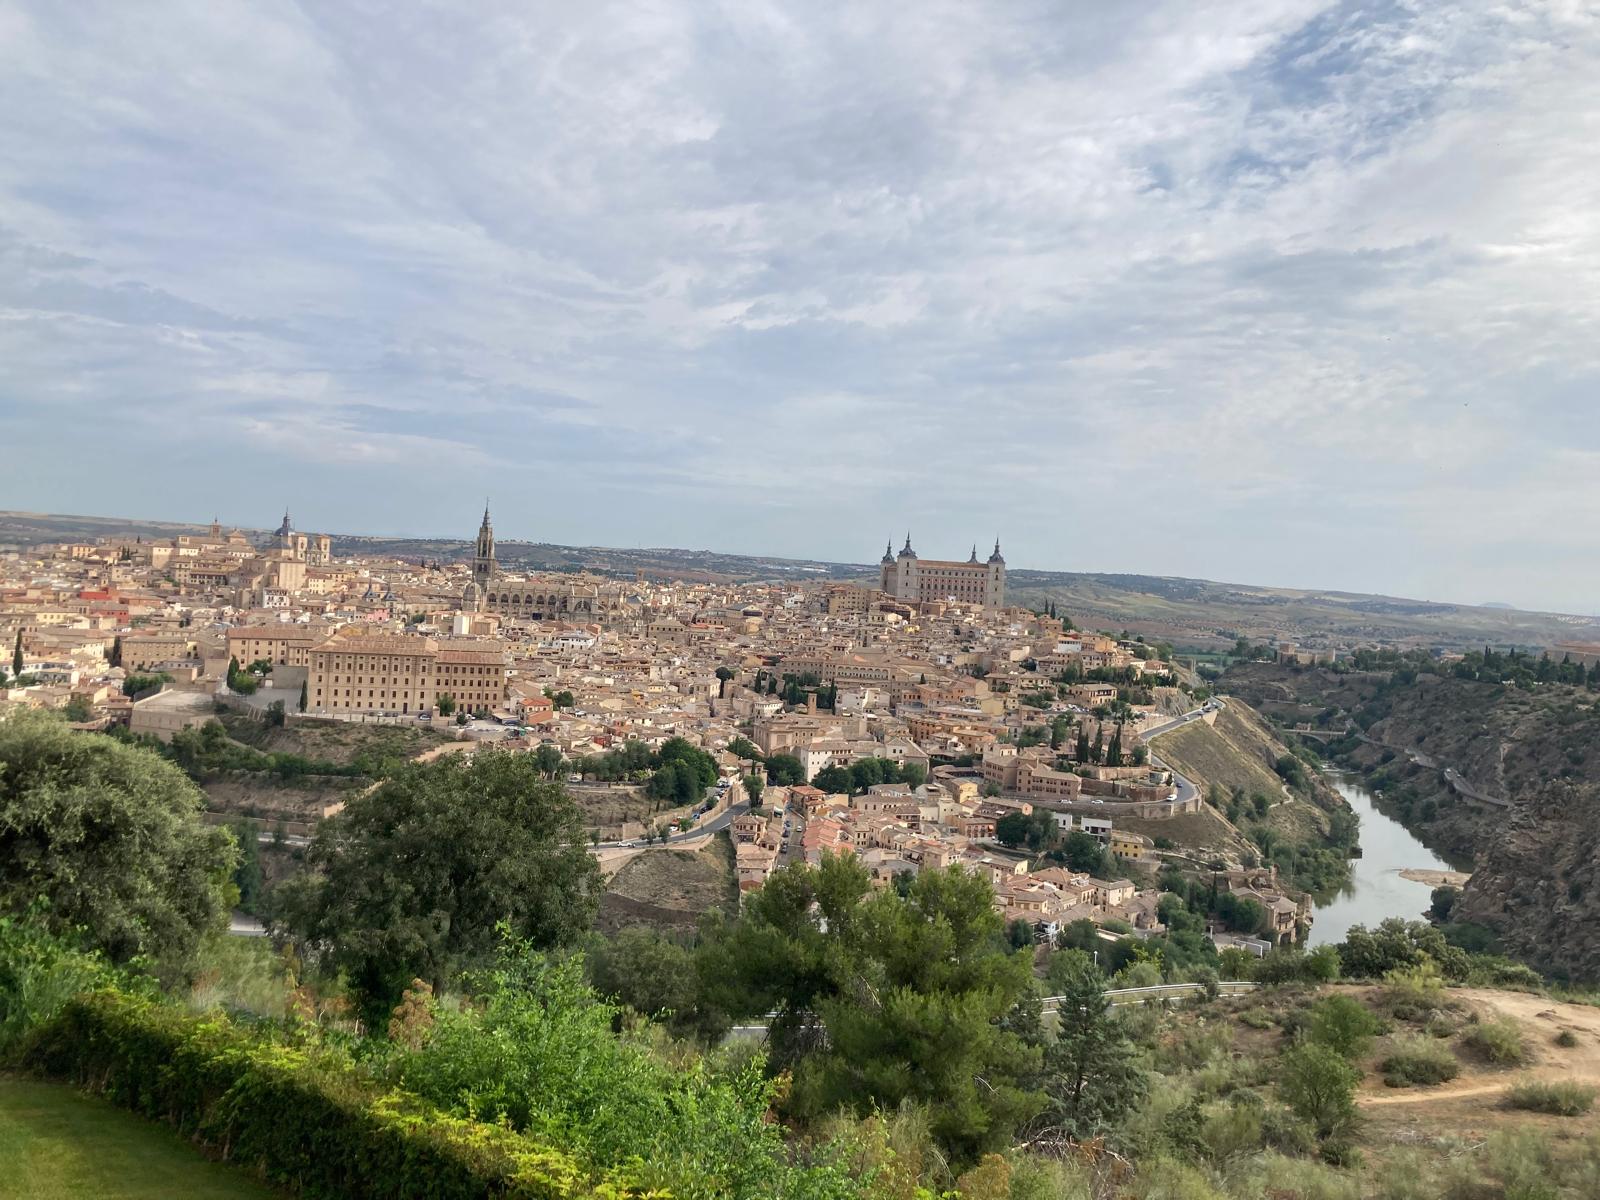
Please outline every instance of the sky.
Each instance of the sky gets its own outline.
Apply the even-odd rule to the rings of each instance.
[[[923,556],[960,558],[999,535],[1012,568],[1139,572],[1600,613],[1600,9],[1591,3],[1005,0],[583,3],[0,0],[0,507],[273,526],[286,506],[302,530],[471,537],[488,496],[499,537],[582,545],[671,546],[870,562],[909,531]]]

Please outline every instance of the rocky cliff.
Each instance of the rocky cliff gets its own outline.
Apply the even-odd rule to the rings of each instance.
[[[1490,926],[1508,951],[1551,973],[1600,981],[1600,695],[1580,688],[1545,683],[1531,690],[1442,676],[1344,676],[1330,672],[1258,667],[1240,674],[1239,687],[1259,697],[1274,696],[1285,719],[1317,717],[1309,723],[1339,729],[1355,716],[1371,741],[1346,745],[1340,759],[1364,771],[1382,795],[1381,804],[1431,846],[1455,859],[1469,859],[1474,873],[1457,910],[1457,919]]]

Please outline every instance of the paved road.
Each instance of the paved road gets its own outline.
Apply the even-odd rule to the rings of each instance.
[[[1139,736],[1139,740],[1147,742],[1154,738],[1202,719],[1210,712],[1222,709],[1226,706],[1222,700],[1214,698],[1205,702],[1198,708],[1190,711],[1180,717],[1145,732]]]
[[[669,835],[665,842],[657,841],[635,847],[635,843],[642,839],[630,839],[595,843],[591,849],[611,849],[624,848],[653,849],[669,848],[676,844],[699,839],[727,828],[735,817],[749,810],[750,804],[746,801],[729,807],[706,823]]]

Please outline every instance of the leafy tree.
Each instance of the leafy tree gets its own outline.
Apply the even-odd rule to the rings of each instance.
[[[545,948],[573,944],[589,929],[601,890],[597,865],[585,849],[585,830],[578,808],[561,785],[542,779],[530,755],[492,751],[402,766],[371,791],[353,797],[342,812],[322,823],[306,856],[311,869],[277,890],[284,894],[275,922],[333,969],[345,971],[370,1012],[387,1013],[413,977],[431,983],[436,993],[466,970],[486,964],[494,955],[496,922],[505,922],[513,933]]]
[[[964,1161],[1007,1144],[1016,1128],[1037,1112],[1043,1098],[1024,1083],[1038,1071],[1038,1051],[1001,1023],[1031,991],[1030,956],[1008,954],[988,882],[959,868],[922,871],[906,888],[872,889],[867,871],[852,859],[825,855],[818,871],[790,865],[773,873],[734,925],[710,929],[698,963],[708,1000],[736,1017],[776,1010],[769,1032],[772,1069],[793,1068],[795,1085],[789,1103],[796,1116],[814,1118],[845,1107],[863,1114],[911,1103],[928,1106],[932,1133],[946,1150]]]
[[[776,754],[766,760],[768,782],[778,786],[791,786],[805,783],[804,767],[797,756],[786,754]]]
[[[238,893],[238,907],[246,913],[255,914],[261,901],[264,883],[257,832],[249,821],[241,820],[230,826],[239,850],[238,860],[233,873],[233,881]]]
[[[597,937],[591,943],[585,964],[596,990],[639,1013],[662,1021],[679,1037],[694,1037],[713,1045],[727,1033],[730,1022],[724,1013],[701,1006],[695,960],[689,949],[648,927],[629,927],[610,940]]]
[[[1277,1085],[1279,1095],[1297,1115],[1312,1125],[1319,1138],[1326,1140],[1346,1134],[1355,1121],[1354,1091],[1361,1073],[1335,1050],[1315,1042],[1305,1042],[1280,1055],[1280,1072]]]
[[[1057,1040],[1046,1049],[1044,1059],[1045,1087],[1048,1103],[1042,1120],[1080,1141],[1112,1131],[1143,1101],[1148,1081],[1130,1042],[1105,995],[1106,977],[1079,951],[1058,952],[1051,960],[1051,987],[1059,997]]]
[[[1438,929],[1422,921],[1406,921],[1400,918],[1387,918],[1372,929],[1359,925],[1351,927],[1338,949],[1344,976],[1356,978],[1381,978],[1391,971],[1419,966],[1430,960],[1444,966],[1453,960],[1452,950]]]
[[[93,707],[87,697],[80,695],[73,695],[63,707],[63,716],[70,722],[83,723],[93,719]]]
[[[744,777],[743,782],[745,790],[749,798],[752,809],[760,806],[765,784],[761,776],[755,772]]]
[[[122,687],[123,695],[130,697],[137,695],[141,692],[161,687],[162,684],[170,680],[170,676],[165,673],[155,673],[153,674],[136,674],[125,677]]]
[[[274,700],[269,703],[266,712],[267,722],[270,726],[281,727],[286,723],[286,714],[284,702],[280,700]]]
[[[854,783],[849,769],[841,765],[834,764],[824,768],[817,773],[812,782],[815,787],[828,794],[851,794],[854,790]]]
[[[1094,873],[1100,871],[1104,865],[1105,851],[1100,842],[1090,835],[1081,831],[1074,831],[1065,838],[1061,850],[1066,864],[1074,871]]]
[[[440,715],[446,717],[451,716],[456,710],[456,702],[454,696],[450,693],[440,693],[436,699],[436,706]]]
[[[732,739],[728,745],[728,752],[740,759],[752,763],[762,761],[764,756],[758,747],[746,737],[740,735]]]
[[[562,772],[565,761],[559,748],[553,745],[542,744],[532,752],[531,756],[536,768],[544,779],[554,779]]]
[[[73,733],[61,720],[43,713],[19,712],[0,720],[0,909],[20,911],[42,896],[49,902],[48,921],[55,932],[82,927],[89,942],[117,962],[149,954],[180,970],[204,933],[225,922],[237,852],[227,830],[202,823],[203,796],[183,773],[151,751],[104,735]]]
[[[1020,950],[1031,947],[1035,944],[1036,939],[1033,925],[1025,919],[1017,918],[1009,922],[1006,927],[1006,934],[1007,942],[1013,950]]]
[[[1019,811],[1013,811],[1000,818],[996,823],[995,830],[996,838],[1004,844],[1011,847],[1022,846],[1028,839],[1034,826],[1027,816]]]
[[[554,710],[562,710],[574,708],[575,703],[574,694],[569,690],[564,689],[559,691],[546,689],[545,694],[552,702]]]
[[[1308,1025],[1308,1036],[1311,1041],[1331,1049],[1346,1059],[1353,1060],[1362,1057],[1370,1046],[1373,1038],[1383,1031],[1384,1023],[1354,997],[1336,994],[1324,997],[1312,1008]]]

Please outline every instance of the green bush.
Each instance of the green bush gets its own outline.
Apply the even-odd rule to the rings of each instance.
[[[1513,1108],[1559,1116],[1578,1116],[1590,1112],[1597,1094],[1595,1088],[1571,1081],[1554,1081],[1526,1080],[1515,1085],[1507,1095],[1507,1104]]]
[[[1311,1010],[1307,1027],[1310,1040],[1326,1046],[1348,1059],[1358,1059],[1366,1053],[1374,1037],[1383,1031],[1384,1023],[1358,1000],[1346,995],[1331,995],[1318,1002]]]
[[[477,1200],[486,1195],[524,1200],[555,1200],[592,1195],[584,1174],[569,1155],[504,1128],[452,1117],[404,1093],[385,1089],[362,1075],[348,1058],[327,1050],[305,1050],[261,1040],[220,1016],[195,1017],[168,1006],[115,991],[100,991],[75,998],[29,1038],[19,1061],[29,1071],[83,1085],[138,1113],[176,1126],[182,1133],[259,1172],[265,1179],[309,1197],[377,1198],[404,1195]]]
[[[0,917],[0,1061],[5,1059],[32,1029],[54,1017],[72,997],[86,990],[107,984],[115,978],[115,972],[98,952],[78,950],[69,939],[47,933],[37,910],[23,918]]]
[[[1460,1073],[1459,1063],[1449,1048],[1433,1040],[1420,1036],[1399,1040],[1379,1063],[1386,1084],[1391,1087],[1423,1086],[1440,1084],[1454,1078]]]
[[[1520,1065],[1528,1060],[1528,1052],[1523,1039],[1520,1026],[1513,1020],[1492,1020],[1482,1022],[1471,1028],[1463,1038],[1463,1045],[1471,1049],[1489,1063],[1500,1066]]]
[[[1554,1044],[1563,1048],[1574,1048],[1580,1043],[1577,1035],[1572,1029],[1563,1029],[1553,1038]]]

